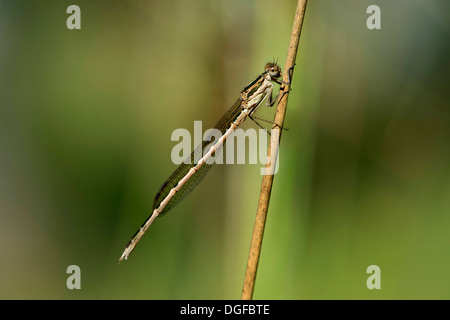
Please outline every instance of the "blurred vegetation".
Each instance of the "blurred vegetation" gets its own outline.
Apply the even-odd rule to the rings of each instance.
[[[127,262],[116,264],[125,244],[151,211],[154,193],[176,167],[170,160],[172,130],[179,128],[193,129],[193,120],[203,120],[204,129],[212,126],[235,100],[240,90],[274,58],[284,65],[296,1],[75,1],[0,1],[0,299],[236,299],[240,296],[261,180],[260,165],[216,165],[195,192],[164,217],[157,220]],[[450,7],[448,1],[377,0],[381,8],[382,30],[366,29],[366,8],[375,2],[364,0],[314,0],[308,4],[288,109],[280,153],[280,170],[275,177],[254,299],[449,299],[450,237],[450,175],[449,42],[450,24],[447,17]],[[66,29],[66,7],[74,3],[81,7],[82,30]],[[73,263],[81,268],[81,290],[66,289],[66,268]],[[381,290],[366,289],[366,267],[375,264],[381,267]]]

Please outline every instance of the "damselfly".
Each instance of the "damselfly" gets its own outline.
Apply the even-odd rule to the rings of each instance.
[[[266,98],[266,106],[272,106],[275,102],[277,98],[273,98],[273,81],[279,85],[288,84],[279,79],[281,76],[281,68],[274,63],[268,63],[265,67],[265,71],[257,77],[241,91],[240,96],[234,104],[224,115],[216,125],[215,128],[221,132],[221,137],[215,142],[211,136],[205,138],[203,141],[163,184],[156,195],[153,204],[153,210],[150,216],[143,224],[128,243],[119,260],[120,262],[128,257],[142,237],[156,218],[164,214],[172,208],[193,191],[193,190],[207,174],[212,165],[208,160],[223,146],[228,136],[248,117],[253,120],[253,116],[255,112]]]

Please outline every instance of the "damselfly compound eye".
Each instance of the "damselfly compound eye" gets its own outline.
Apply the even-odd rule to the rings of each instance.
[[[273,63],[267,63],[265,67],[265,72],[268,72],[269,74],[272,78],[277,78],[281,76],[281,68],[275,64]]]

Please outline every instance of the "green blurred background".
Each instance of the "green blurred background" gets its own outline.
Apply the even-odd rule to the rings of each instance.
[[[150,212],[155,192],[176,167],[171,161],[171,132],[179,127],[193,131],[193,120],[203,120],[204,130],[215,123],[239,95],[240,90],[261,71],[265,63],[277,58],[283,68],[297,1],[254,0],[192,1],[46,1],[0,1],[0,299],[239,299],[241,291],[261,181],[260,165],[217,165],[192,194],[166,216],[158,219],[126,263],[116,264],[125,245]],[[280,169],[275,177],[254,299],[450,299],[450,184],[449,1],[310,0],[307,8],[286,119],[280,150]],[[66,268],[73,264],[81,267],[81,290],[66,289]],[[67,7],[73,3],[81,7],[81,30],[66,29]],[[381,7],[381,30],[368,30],[366,8],[373,3]],[[366,268],[375,264],[381,267],[381,290],[368,290]],[[244,129],[256,126],[244,123]]]

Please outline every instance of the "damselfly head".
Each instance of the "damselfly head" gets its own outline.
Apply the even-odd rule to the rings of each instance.
[[[280,67],[274,63],[267,63],[265,67],[265,72],[269,73],[269,75],[273,78],[278,78],[280,77],[282,72]]]

